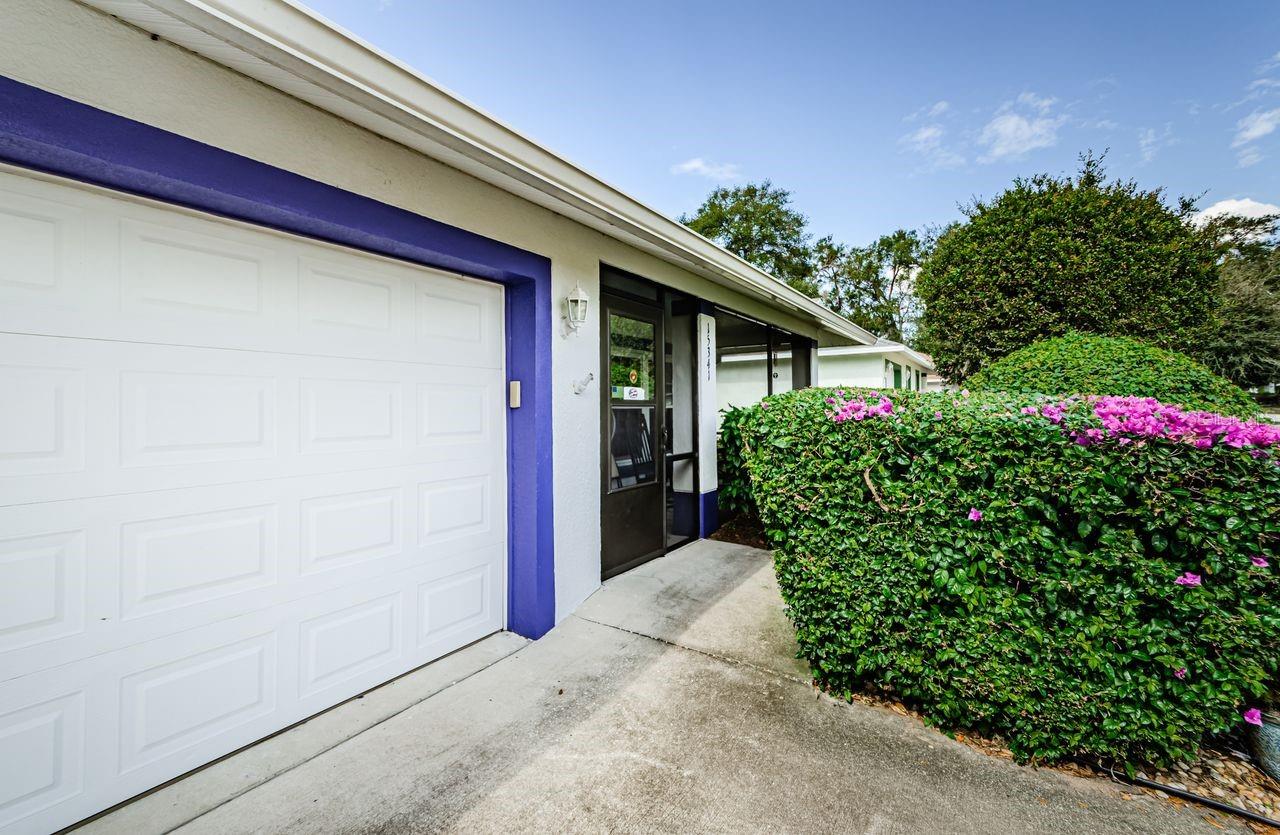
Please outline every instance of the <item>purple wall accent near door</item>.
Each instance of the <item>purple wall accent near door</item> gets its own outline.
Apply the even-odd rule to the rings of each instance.
[[[700,494],[700,537],[706,538],[716,531],[720,526],[718,510],[718,490]]]
[[[548,258],[350,192],[0,76],[0,160],[13,164],[292,233],[502,283],[506,288],[507,367],[508,378],[522,381],[523,406],[508,412],[509,577],[508,628],[526,637],[538,638],[554,625],[554,524],[552,458],[551,264]]]

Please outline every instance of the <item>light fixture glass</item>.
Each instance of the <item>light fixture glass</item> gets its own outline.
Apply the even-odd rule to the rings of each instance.
[[[570,328],[576,331],[587,321],[589,296],[577,283],[574,288],[565,299],[565,318]]]

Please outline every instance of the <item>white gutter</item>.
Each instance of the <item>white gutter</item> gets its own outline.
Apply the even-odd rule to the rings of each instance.
[[[278,89],[511,192],[748,295],[809,320],[822,329],[857,343],[872,344],[875,336],[684,226],[578,167],[454,95],[406,65],[289,0],[81,0],[87,4]]]

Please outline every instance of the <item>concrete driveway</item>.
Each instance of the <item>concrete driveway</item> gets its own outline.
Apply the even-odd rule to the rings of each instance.
[[[767,552],[704,540],[611,581],[565,622],[537,643],[498,634],[91,822],[87,831],[128,833],[355,832],[930,832],[1247,832],[1239,822],[1141,796],[1127,801],[1110,785],[1022,767],[977,752],[892,711],[831,700],[811,686],[782,611]]]

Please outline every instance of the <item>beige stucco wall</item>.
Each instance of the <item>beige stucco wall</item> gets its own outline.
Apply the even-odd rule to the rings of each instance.
[[[70,0],[5,0],[0,28],[0,74],[168,130],[550,257],[555,298],[562,298],[578,282],[598,301],[599,263],[606,262],[808,336],[817,336],[812,325],[773,310],[693,274],[512,195],[196,55]],[[599,436],[598,381],[582,395],[573,395],[570,382],[591,373],[600,381],[596,315],[580,334],[558,332],[553,343],[554,392],[557,615],[562,618],[597,587],[599,575],[599,444],[582,442]]]

